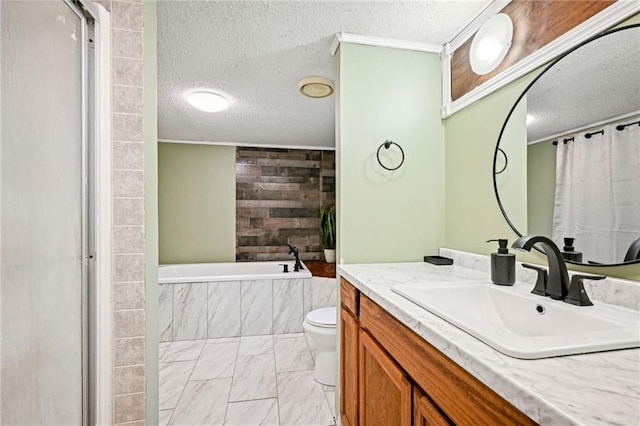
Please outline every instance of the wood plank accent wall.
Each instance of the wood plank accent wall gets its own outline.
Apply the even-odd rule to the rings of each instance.
[[[293,258],[288,253],[287,243],[299,248],[301,260],[323,259],[321,242],[319,232],[318,209],[320,202],[335,204],[335,151],[238,147],[236,151],[236,261],[249,261],[287,260]]]
[[[576,1],[540,0],[513,0],[500,12],[507,14],[513,21],[514,29],[512,45],[507,55],[501,64],[492,72],[485,75],[477,75],[471,69],[469,58],[469,52],[473,36],[453,52],[451,65],[452,69],[452,100],[456,100],[499,73],[514,65],[521,60],[608,7],[616,1],[608,0],[580,0]]]

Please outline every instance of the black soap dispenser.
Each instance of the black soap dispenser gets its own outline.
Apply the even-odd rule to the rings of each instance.
[[[513,285],[515,282],[515,254],[509,253],[508,246],[508,239],[491,239],[486,242],[492,242],[497,241],[499,245],[498,251],[491,254],[491,279],[494,284],[501,285]]]
[[[583,255],[582,252],[576,251],[573,245],[575,240],[574,238],[564,238],[564,245],[563,250],[561,253],[564,259],[566,260],[578,262],[582,262]]]

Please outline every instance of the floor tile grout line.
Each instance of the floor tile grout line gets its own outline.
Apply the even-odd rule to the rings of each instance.
[[[188,340],[185,340],[169,342],[170,343],[167,348],[162,355],[166,354],[171,346],[175,343],[185,343],[198,342],[202,342],[202,344],[206,346],[206,340],[204,339],[192,339]],[[198,361],[203,349],[201,349],[200,352],[197,357],[183,360],[179,359],[166,361],[165,359],[164,361],[159,357],[159,362],[172,362],[193,361]]]
[[[276,390],[276,394],[275,401],[277,405],[279,424],[282,424],[280,408],[280,390],[278,384],[278,374],[298,373],[307,371],[313,374],[313,369],[304,369],[278,372],[276,366],[276,357],[275,340],[282,340],[305,338],[305,342],[303,346],[307,349],[307,352],[310,356],[312,353],[309,341],[305,332],[301,333],[291,333],[300,335],[294,336],[289,336],[288,339],[275,339],[274,334],[261,336],[270,338],[272,349],[271,353],[274,361],[274,370]],[[189,339],[192,340],[202,340],[202,346],[195,361],[194,366],[187,379],[187,383],[183,389],[174,409],[165,409],[172,411],[169,421],[170,423],[176,415],[176,409],[184,396],[184,392],[188,384],[197,380],[191,380],[195,367],[200,360],[210,339]],[[230,402],[231,388],[233,385],[233,380],[236,376],[237,363],[240,356],[240,342],[243,336],[238,336],[240,337],[237,341],[237,346],[233,371],[231,378],[231,386],[228,393],[227,402],[225,409],[225,423],[228,412]],[[324,395],[325,400],[327,404],[327,408],[332,416],[335,425],[335,418],[332,414],[327,394],[331,390],[325,391],[324,386],[319,384]],[[242,402],[274,399],[272,396],[267,398],[257,398],[233,402]],[[171,361],[174,362],[194,362],[192,361]],[[170,345],[174,342],[166,342]],[[256,336],[244,336],[247,337],[258,337]],[[202,379],[205,381],[210,379]]]
[[[237,363],[239,356],[240,344],[241,340],[239,338],[238,342],[234,364],[233,369],[229,391],[227,398],[227,401],[225,409],[225,413],[223,421],[223,425],[226,424],[229,405],[231,403],[230,398],[232,390],[236,372]]]
[[[327,402],[330,413],[333,419],[333,425],[337,424],[336,423],[336,419],[334,413],[335,407],[334,410],[331,410],[331,404],[327,395],[327,393],[323,388],[323,393],[325,397],[326,402]]]
[[[196,359],[185,384],[173,410],[173,411],[168,423],[170,425],[173,418],[176,413],[176,410],[179,405],[184,394],[184,392],[190,381],[190,379],[202,353],[203,350],[206,343],[203,343],[202,347],[198,356]]]

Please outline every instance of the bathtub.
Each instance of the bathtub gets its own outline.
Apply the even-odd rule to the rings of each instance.
[[[209,282],[243,280],[270,279],[292,279],[311,278],[311,274],[303,263],[304,269],[294,273],[294,261],[272,261],[268,262],[248,262],[226,263],[209,263],[187,264],[163,265],[159,266],[158,274],[159,284],[180,283]],[[282,265],[287,265],[289,272],[284,274]]]
[[[253,262],[161,265],[158,270],[159,282],[159,313],[160,341],[208,339],[257,335],[299,333],[303,332],[302,324],[307,313],[314,309],[337,305],[337,279],[313,277],[307,268],[298,272],[293,272],[294,261],[274,261],[270,262]],[[284,273],[282,264],[287,264],[290,272]]]

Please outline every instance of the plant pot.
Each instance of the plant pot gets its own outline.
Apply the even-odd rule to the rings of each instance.
[[[335,263],[336,261],[336,250],[334,249],[324,249],[324,253],[325,261],[328,263]]]

